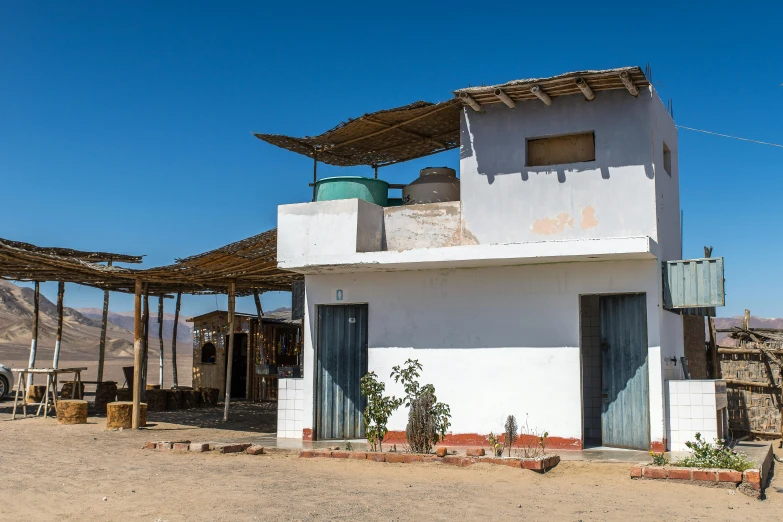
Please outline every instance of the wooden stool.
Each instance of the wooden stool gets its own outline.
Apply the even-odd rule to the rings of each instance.
[[[120,402],[111,402],[106,405],[107,419],[106,429],[118,428],[129,429],[132,427],[133,401],[122,401]],[[140,426],[146,426],[147,404],[141,402],[140,407]]]
[[[56,416],[58,424],[86,424],[87,420],[87,402],[83,400],[58,400],[56,408]]]

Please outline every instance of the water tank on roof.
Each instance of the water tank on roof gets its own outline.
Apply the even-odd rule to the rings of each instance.
[[[458,201],[460,198],[460,182],[456,175],[456,170],[446,167],[428,167],[420,170],[420,177],[402,189],[403,201],[404,205],[452,201]]]

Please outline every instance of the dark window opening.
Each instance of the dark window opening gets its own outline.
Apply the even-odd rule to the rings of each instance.
[[[664,169],[669,176],[673,175],[672,174],[671,163],[672,165],[672,155],[670,150],[664,141],[663,146],[663,155]]]
[[[216,361],[216,348],[214,344],[210,342],[203,344],[201,351],[201,363],[214,364]]]
[[[527,140],[526,166],[542,166],[568,164],[595,161],[595,137],[593,131],[584,133],[537,138]]]

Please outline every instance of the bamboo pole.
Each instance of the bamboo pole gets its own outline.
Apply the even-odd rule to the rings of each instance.
[[[33,368],[35,365],[37,350],[39,324],[40,296],[40,283],[36,280],[34,287],[34,306],[31,329],[31,347],[28,368]],[[34,383],[34,373],[27,373],[27,388],[29,389]]]
[[[160,294],[158,305],[158,324],[159,350],[159,381],[161,389],[163,389],[164,360],[163,326],[164,316],[164,296]]]
[[[146,396],[146,385],[148,381],[148,363],[149,341],[149,288],[147,283],[145,282],[143,292],[143,310],[142,314],[143,328],[142,326],[143,336],[142,342],[143,350],[142,389],[141,391],[143,400]]]
[[[313,161],[314,159],[313,168],[313,192],[312,201],[315,202],[316,200],[316,193],[317,171],[317,157],[318,151],[315,147],[313,150]]]
[[[246,361],[246,392],[245,397],[247,401],[253,401],[252,395],[253,363],[253,341],[255,338],[255,331],[252,322],[248,318],[248,333],[247,338]]]
[[[104,297],[100,338],[99,351],[99,356],[97,374],[97,382],[100,383],[103,381],[103,376],[105,360],[105,353],[107,329],[110,294],[109,290],[104,290]],[[107,266],[112,266],[112,262],[110,259]]]
[[[57,370],[59,363],[59,358],[62,338],[63,318],[63,302],[65,287],[65,281],[59,281],[58,284],[57,309],[57,327],[55,345],[55,349],[53,359],[53,368]]]
[[[225,391],[225,399],[223,420],[228,422],[228,416],[231,391],[231,380],[233,363],[234,341],[235,337],[234,332],[235,310],[235,284],[233,281],[228,284],[228,317],[229,333],[228,352],[226,368]]]
[[[142,324],[141,305],[142,283],[138,278],[135,282],[134,315],[134,368],[133,393],[132,429],[138,429],[140,426],[141,413],[140,409],[141,397],[142,380],[141,376],[143,356],[142,347]]]
[[[181,292],[177,292],[174,321],[173,327],[171,348],[172,352],[172,388],[178,388],[177,362],[176,357],[176,348],[178,328],[178,324],[181,302]]]

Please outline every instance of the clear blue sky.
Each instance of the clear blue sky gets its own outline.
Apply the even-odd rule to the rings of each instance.
[[[146,254],[145,266],[165,264],[275,227],[276,205],[310,200],[311,160],[266,144],[251,136],[252,130],[313,136],[350,117],[419,100],[438,101],[449,98],[454,88],[578,70],[652,64],[654,82],[663,100],[673,99],[677,124],[783,144],[782,3],[770,2],[745,9],[736,4],[599,2],[517,3],[408,3],[276,2],[267,7],[261,2],[12,2],[0,2],[0,143],[1,237],[47,245]],[[682,131],[680,137],[681,204],[685,212],[685,257],[701,257],[705,243],[726,258],[727,306],[718,315],[737,315],[748,306],[756,316],[783,317],[782,240],[783,149]],[[383,170],[383,177],[392,182],[408,181],[425,164],[457,166],[456,150]],[[67,306],[102,306],[100,291],[70,285],[65,295]],[[225,306],[225,298],[189,297],[183,303],[183,314],[195,314]],[[287,294],[264,295],[265,308],[290,304]],[[129,296],[114,295],[112,309],[131,309]],[[369,174],[369,169],[343,169],[346,174]],[[337,168],[322,168],[323,175],[339,172]],[[239,307],[253,311],[246,300]]]

